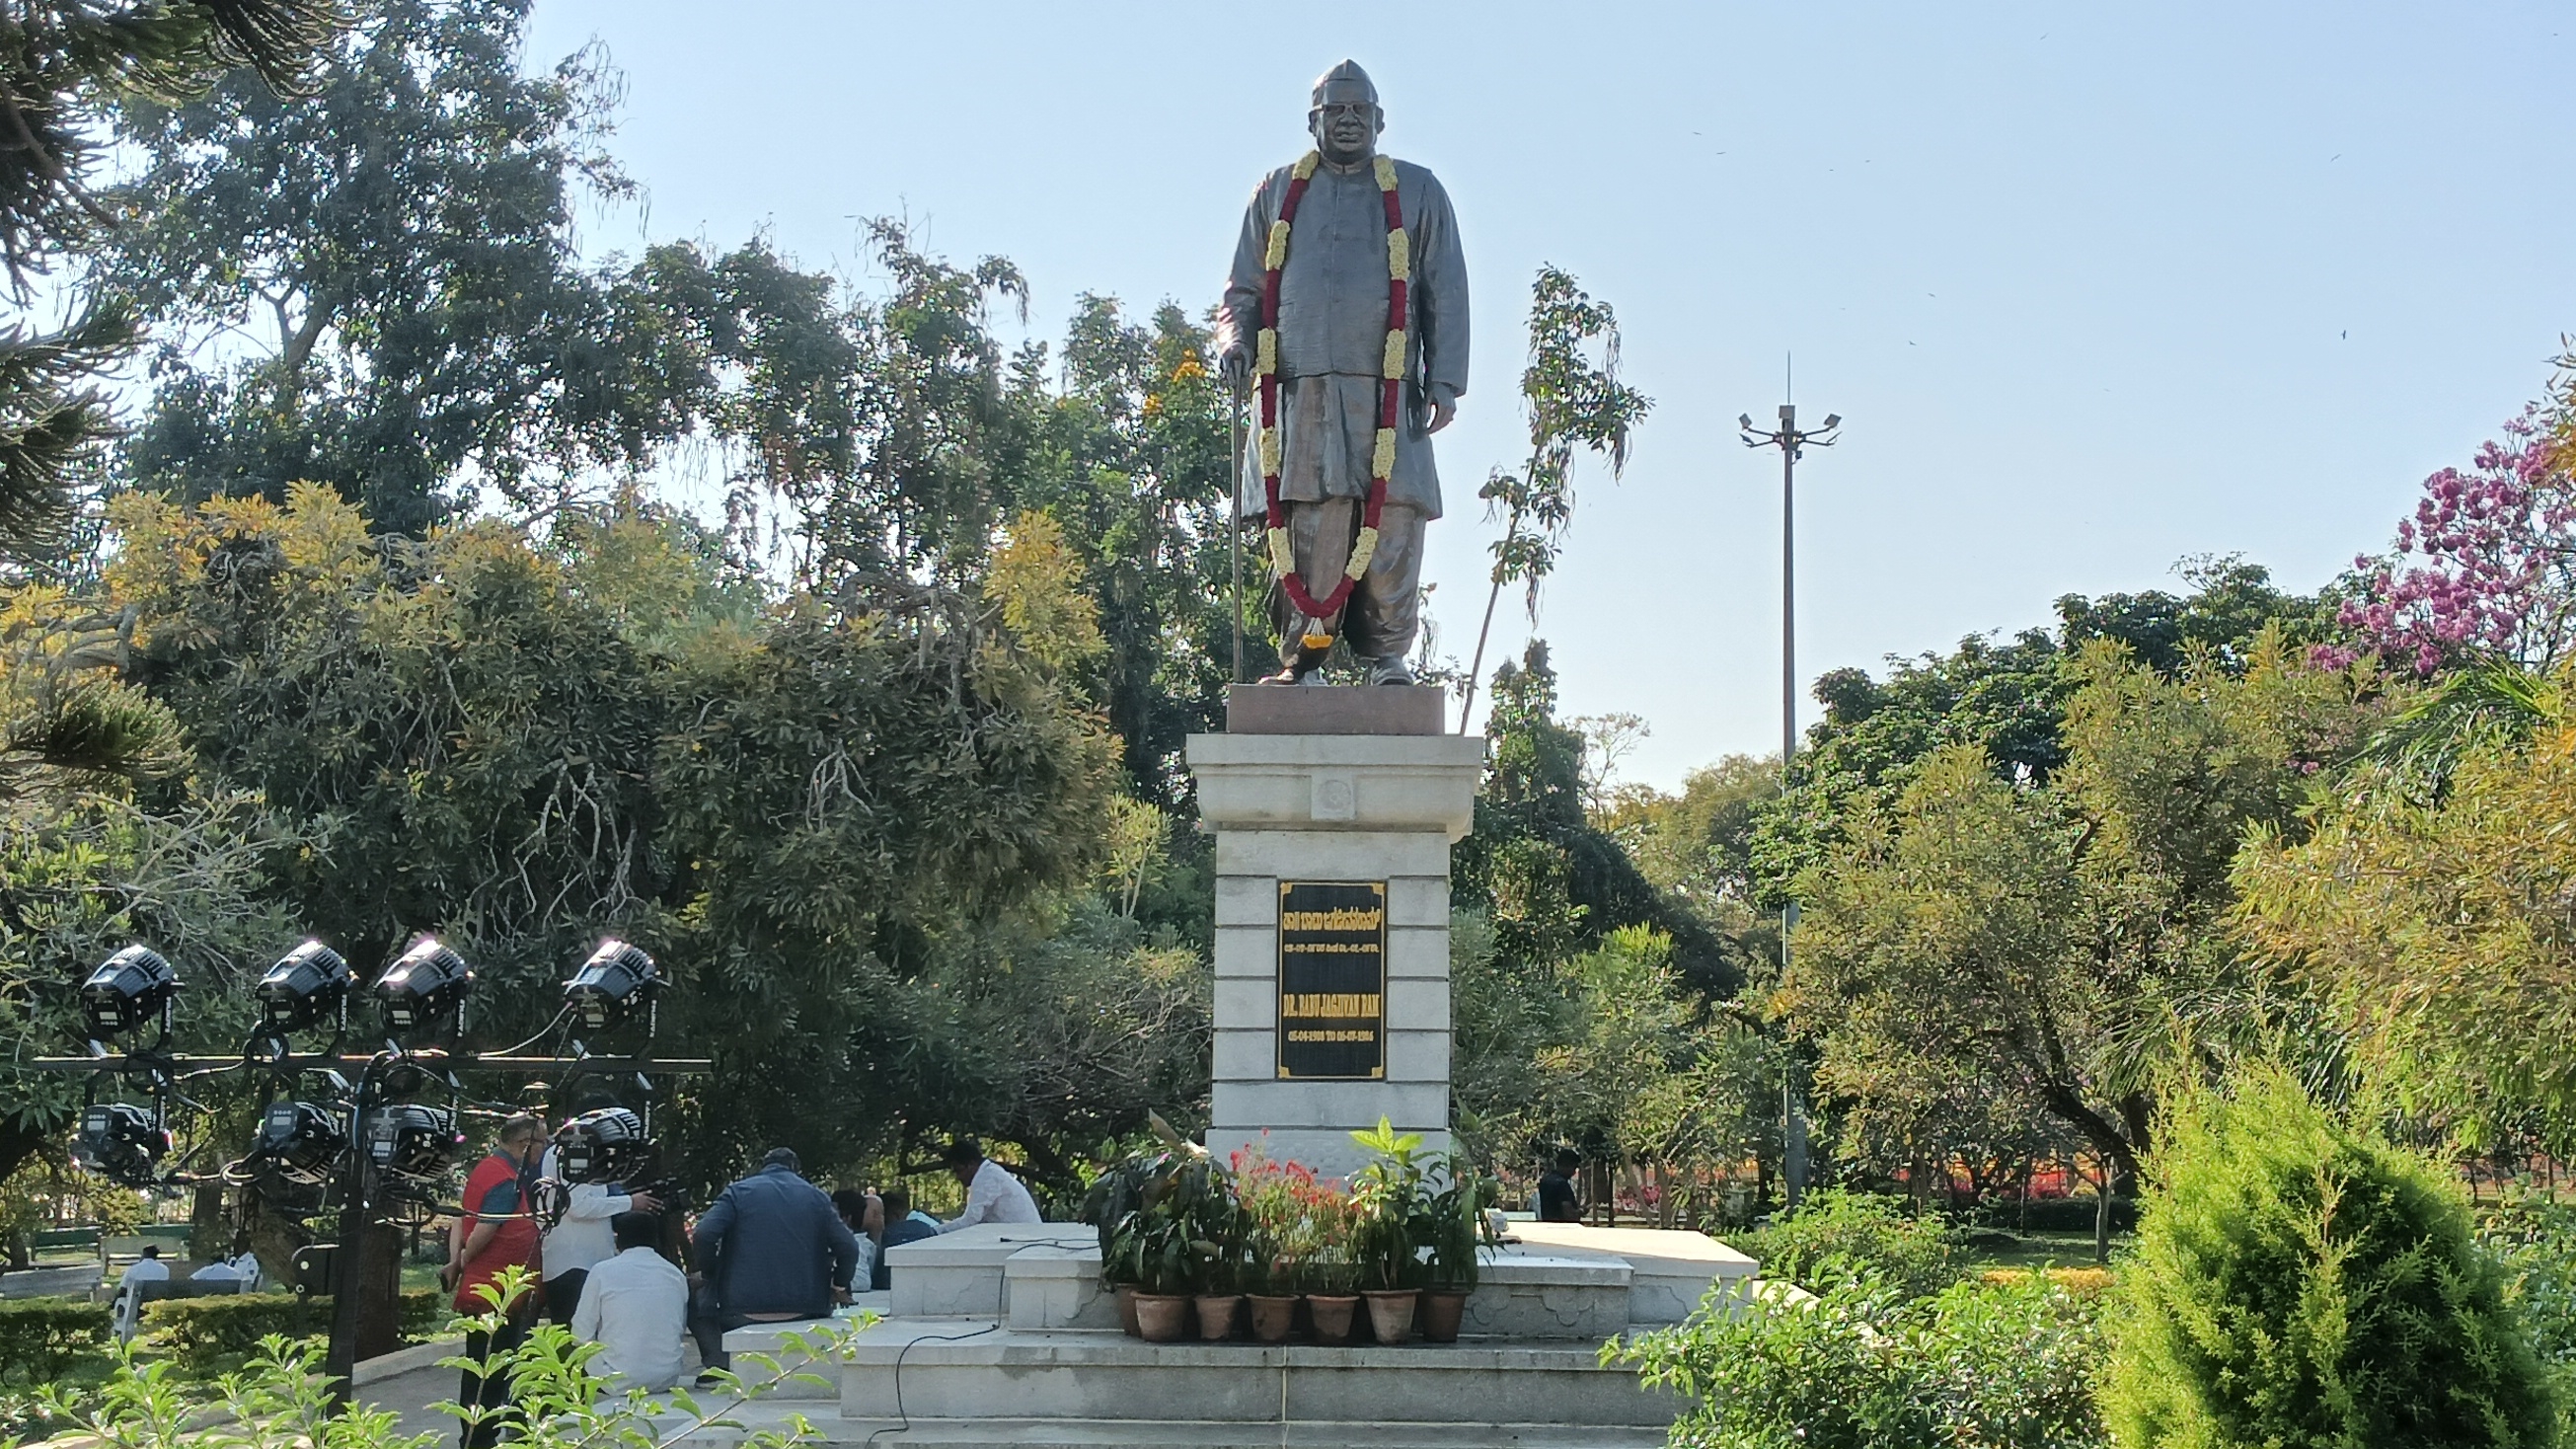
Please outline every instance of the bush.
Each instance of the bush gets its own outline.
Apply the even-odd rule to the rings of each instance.
[[[58,1298],[0,1300],[0,1381],[16,1373],[32,1384],[60,1378],[75,1359],[106,1344],[111,1330],[110,1312],[105,1306]]]
[[[1734,1245],[1761,1263],[1766,1279],[1791,1281],[1818,1292],[1861,1269],[1872,1269],[1905,1297],[1924,1297],[1941,1291],[1958,1277],[1951,1231],[1937,1214],[1909,1215],[1909,1204],[1902,1198],[1830,1189],[1810,1193],[1798,1211],[1732,1239]]]
[[[2507,1278],[2506,1297],[2523,1316],[2536,1353],[2556,1384],[2562,1443],[2576,1444],[2576,1205],[2525,1199],[2491,1212],[2482,1225],[2481,1238],[2501,1257]]]
[[[284,1293],[257,1293],[163,1300],[144,1305],[144,1322],[156,1334],[156,1342],[189,1374],[204,1375],[222,1367],[227,1360],[252,1355],[266,1338],[300,1339],[327,1332],[334,1302],[327,1295],[308,1298]],[[446,1295],[432,1287],[402,1292],[402,1332],[407,1339],[420,1339],[435,1333],[449,1318]]]
[[[2103,1391],[2104,1411],[2120,1444],[2146,1449],[2382,1445],[2547,1445],[2555,1440],[2551,1389],[2517,1313],[2505,1302],[2503,1269],[2473,1238],[2468,1209],[2454,1176],[2374,1134],[2333,1121],[2284,1070],[2263,1067],[2245,1075],[2229,1096],[2189,1093],[2172,1100],[2137,1249],[2109,1300],[2113,1349]]]
[[[2101,1353],[2092,1307],[2035,1274],[2016,1274],[2001,1282],[1962,1281],[1929,1298],[1912,1298],[1875,1270],[1860,1270],[1807,1300],[1776,1288],[1732,1317],[1704,1312],[1680,1326],[1605,1346],[1602,1359],[1636,1364],[1647,1383],[1675,1389],[1695,1400],[1672,1429],[1671,1443],[1696,1449],[1865,1449],[1936,1444],[1948,1449],[2086,1449],[2105,1443],[2089,1389]]]

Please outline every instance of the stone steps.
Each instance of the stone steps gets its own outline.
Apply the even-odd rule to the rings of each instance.
[[[1346,1421],[1246,1423],[1175,1420],[1084,1420],[996,1418],[887,1420],[834,1418],[808,1413],[822,1443],[922,1449],[1661,1449],[1667,1439],[1663,1428],[1550,1424],[1441,1424]],[[733,1414],[731,1426],[703,1428],[674,1442],[706,1449],[741,1443],[754,1432],[786,1428],[791,1407],[762,1405]]]

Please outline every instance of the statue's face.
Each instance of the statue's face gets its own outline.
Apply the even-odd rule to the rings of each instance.
[[[1330,161],[1345,164],[1371,155],[1384,123],[1382,112],[1359,87],[1328,86],[1322,101],[1310,112],[1310,129],[1320,152]]]

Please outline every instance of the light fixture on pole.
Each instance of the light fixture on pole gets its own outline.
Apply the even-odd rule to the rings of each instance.
[[[1778,428],[1758,431],[1747,413],[1738,417],[1743,440],[1749,448],[1776,446],[1782,453],[1782,744],[1780,770],[1781,788],[1786,791],[1797,742],[1794,606],[1794,468],[1806,446],[1831,447],[1838,439],[1840,415],[1829,413],[1813,432],[1798,428],[1794,403],[1783,403],[1778,410]],[[1803,1196],[1808,1168],[1807,1125],[1800,1070],[1792,1052],[1783,1082],[1783,1180],[1787,1206],[1797,1208]],[[1798,920],[1795,900],[1784,905],[1781,921],[1781,962],[1784,972],[1788,966],[1791,936]]]

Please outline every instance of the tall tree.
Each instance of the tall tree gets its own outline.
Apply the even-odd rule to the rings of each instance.
[[[141,97],[178,98],[241,66],[263,90],[292,92],[302,85],[310,58],[340,19],[331,0],[42,0],[13,6],[0,44],[0,252],[18,314],[0,326],[0,565],[23,559],[53,541],[84,465],[113,431],[104,396],[90,379],[129,350],[137,337],[134,312],[120,299],[92,294],[67,325],[50,331],[30,329],[31,280],[97,243],[114,216],[89,190],[107,110],[122,100]]]

